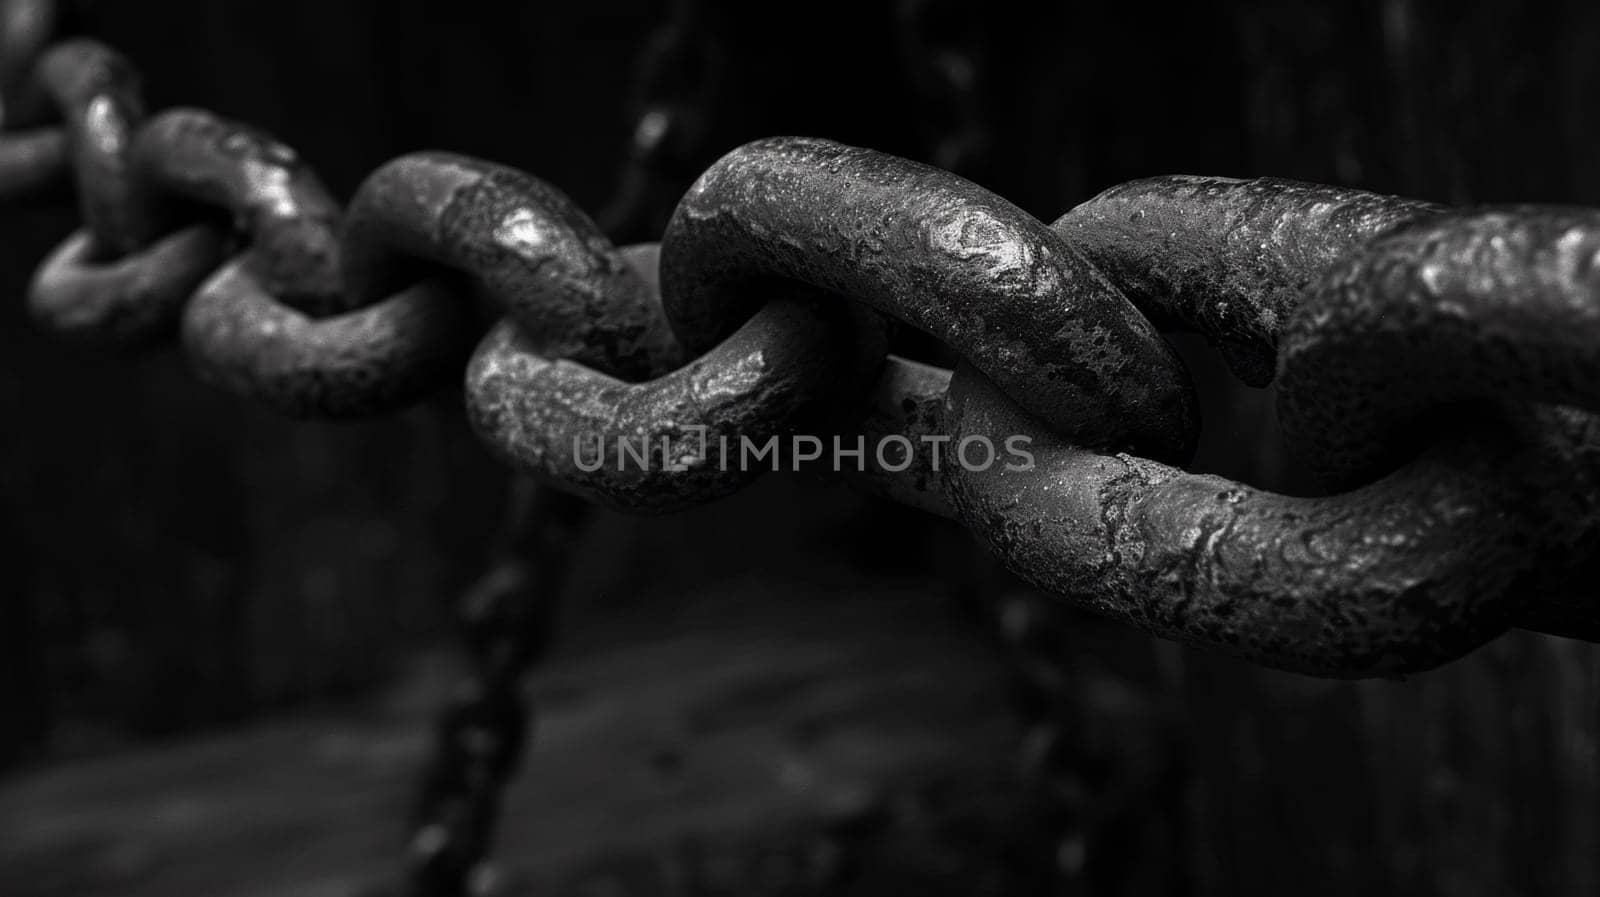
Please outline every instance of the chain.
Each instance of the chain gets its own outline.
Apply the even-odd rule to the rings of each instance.
[[[514,772],[532,723],[522,690],[524,672],[541,659],[549,643],[556,600],[571,569],[564,556],[569,534],[586,509],[576,498],[517,479],[507,523],[487,574],[460,601],[459,620],[468,651],[469,670],[438,721],[433,753],[424,772],[414,816],[410,877],[411,892],[419,895],[491,893],[495,879],[492,867],[486,864],[502,786]]]
[[[49,3],[0,3],[6,130],[0,134],[0,195],[20,195],[70,171],[86,223],[42,264],[27,297],[36,322],[61,336],[121,346],[179,339],[202,380],[300,417],[353,417],[401,409],[466,373],[465,412],[490,451],[524,474],[592,502],[639,513],[671,512],[733,493],[759,474],[729,446],[815,431],[903,442],[903,465],[872,456],[851,478],[868,490],[959,520],[1016,574],[1060,599],[1161,636],[1229,652],[1272,667],[1325,676],[1406,675],[1450,662],[1516,625],[1600,642],[1600,609],[1582,575],[1600,539],[1600,283],[1600,210],[1527,206],[1463,209],[1281,179],[1155,178],[1114,187],[1047,225],[950,172],[827,141],[786,137],[740,146],[705,171],[677,204],[659,244],[618,249],[559,191],[525,173],[438,152],[406,156],[377,169],[342,213],[295,154],[269,136],[198,110],[169,110],[146,120],[133,70],[112,50],[85,39],[46,45]],[[446,723],[420,815],[419,880],[446,892],[480,865],[496,794],[523,735],[517,676],[538,653],[550,584],[521,601],[540,574],[528,570],[465,613],[477,673]],[[1276,380],[1286,440],[1331,494],[1289,498],[1183,469],[1197,429],[1193,387],[1159,329],[1204,333],[1246,383]],[[939,338],[963,359],[953,372],[885,355],[881,314]],[[1030,448],[1030,466],[953,464],[948,453],[1022,437]],[[580,443],[653,445],[667,464],[590,466]]]
[[[680,192],[695,176],[717,102],[724,60],[712,36],[712,10],[700,0],[666,0],[662,24],[650,37],[642,53],[635,76],[635,92],[630,102],[635,121],[630,138],[629,154],[615,194],[598,217],[606,233],[620,240],[652,239],[667,219]]]
[[[496,877],[487,860],[502,787],[527,741],[529,710],[521,696],[522,679],[549,644],[556,602],[571,571],[570,543],[589,519],[590,505],[515,472],[510,478],[507,513],[485,572],[461,598],[458,607],[469,663],[468,674],[455,699],[439,717],[433,750],[420,788],[411,844],[410,889],[419,896],[493,892]],[[654,90],[662,96],[635,100],[638,113],[629,160],[612,203],[600,217],[611,236],[656,232],[664,224],[673,198],[693,176],[681,156],[694,150],[703,127],[687,128],[682,116],[711,107],[704,96],[673,103],[670,94],[694,77],[673,79],[664,61],[696,62],[681,49],[690,36],[697,35],[697,5],[680,1],[646,49],[638,77],[642,95]]]
[[[757,140],[709,168],[680,201],[660,245],[617,250],[559,191],[525,174],[463,157],[427,153],[390,162],[367,179],[342,221],[292,151],[259,133],[190,109],[143,120],[127,64],[105,47],[79,40],[48,48],[31,70],[58,108],[88,227],[47,258],[28,293],[36,320],[63,335],[123,344],[179,335],[201,378],[299,416],[348,417],[400,409],[453,378],[467,355],[466,411],[492,452],[541,480],[615,508],[661,513],[727,495],[753,478],[702,433],[761,437],[829,425],[913,437],[1029,436],[1039,461],[1030,471],[934,469],[922,449],[905,472],[874,463],[859,479],[880,492],[962,520],[1025,580],[1158,634],[1220,648],[1277,667],[1338,676],[1406,674],[1449,661],[1515,624],[1594,639],[1597,611],[1569,575],[1595,538],[1588,408],[1595,405],[1595,211],[1531,206],[1460,210],[1340,188],[1270,179],[1157,178],[1114,187],[1047,227],[988,191],[941,170],[822,140]],[[1156,327],[1205,333],[1248,383],[1276,376],[1287,439],[1336,492],[1323,498],[1288,498],[1180,470],[1195,434],[1192,387]],[[952,376],[883,353],[868,307],[936,335],[966,360]],[[586,470],[572,437],[647,437],[680,463],[636,469]],[[221,213],[191,224],[175,216],[199,202]]]
[[[1073,650],[1072,629],[1085,622],[1043,594],[996,579],[990,565],[964,558],[968,576],[991,574],[977,589],[980,606],[991,615],[1022,727],[1017,771],[1027,794],[1028,861],[1007,872],[1021,880],[1009,882],[1007,890],[1023,893],[1097,894],[1096,882],[1105,875],[1105,855],[1115,855],[1105,831],[1114,814],[1127,811],[1125,794],[1142,776],[1127,773],[1126,764],[1088,734],[1103,730],[1116,711],[1094,697],[1107,684],[1099,671],[1082,667],[1083,650]],[[919,117],[927,132],[933,166],[977,179],[992,146],[981,110],[985,56],[981,37],[984,20],[973,6],[940,0],[902,0],[896,5],[898,43],[903,65],[920,100]],[[1119,750],[1126,751],[1130,740],[1123,738]]]

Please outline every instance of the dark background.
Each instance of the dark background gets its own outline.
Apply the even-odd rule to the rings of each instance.
[[[0,628],[6,710],[0,741],[19,814],[71,809],[26,783],[111,756],[141,756],[325,707],[364,707],[449,640],[449,602],[479,571],[501,514],[507,482],[445,402],[357,425],[293,424],[197,385],[175,353],[113,358],[61,345],[28,325],[19,299],[0,309],[0,524],[10,556]],[[1448,201],[1600,202],[1600,6],[1394,2],[971,5],[951,29],[978,64],[976,122],[988,149],[959,159],[964,173],[1046,220],[1119,180],[1164,173],[1288,176]],[[1600,892],[1600,658],[1592,647],[1518,633],[1444,670],[1404,683],[1330,684],[1266,671],[1084,625],[1083,651],[1105,653],[1115,681],[1136,691],[1160,738],[1171,798],[1125,806],[1136,832],[1119,834],[1122,872],[1106,892],[1329,893],[1571,894]],[[213,2],[90,5],[86,23],[142,67],[151,108],[193,104],[257,124],[297,148],[344,197],[378,163],[412,149],[443,148],[512,164],[551,181],[596,213],[615,198],[637,109],[641,52],[664,14],[659,4],[620,0],[515,4],[454,0]],[[754,608],[773,606],[773,594],[927,593],[915,611],[982,642],[952,603],[949,577],[920,573],[936,556],[983,568],[945,528],[834,490],[776,482],[715,510],[649,523],[605,517],[573,548],[591,571],[572,592],[573,665],[622,619],[719,622],[692,612],[709,592],[745,589]],[[720,68],[691,170],[747,139],[786,133],[822,136],[932,160],[950,110],[918,89],[900,50],[893,3],[728,4],[708,14],[704,32]],[[1203,467],[1269,485],[1284,481],[1261,394],[1224,395],[1222,380],[1202,373],[1208,412]],[[4,214],[0,282],[18,298],[34,263],[73,226],[71,207],[37,202]],[[897,669],[899,610],[866,620],[885,669]],[[984,751],[978,735],[949,729],[951,750]],[[759,611],[727,632],[733,641],[762,626]],[[77,792],[88,808],[100,790],[87,778]],[[631,676],[672,678],[638,660]],[[1154,880],[1125,872],[1142,864],[1164,870]],[[64,847],[51,866],[82,860]],[[1008,589],[985,570],[972,581]]]

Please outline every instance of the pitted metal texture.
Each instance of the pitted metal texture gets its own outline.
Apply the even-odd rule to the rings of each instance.
[[[944,340],[1040,416],[1087,446],[1139,449],[1155,456],[1185,461],[1193,446],[1195,427],[1192,387],[1172,352],[1151,326],[1077,250],[1014,205],[959,177],[914,162],[825,140],[777,137],[745,145],[725,156],[702,175],[681,202],[663,238],[662,293],[668,316],[687,348],[702,352],[747,317],[766,280],[793,279],[867,304]]]
[[[381,167],[366,180],[353,199],[345,225],[345,284],[350,295],[371,300],[394,291],[416,276],[419,260],[463,272],[496,313],[518,322],[527,338],[552,355],[573,358],[623,376],[638,377],[681,361],[682,355],[660,318],[659,307],[646,284],[591,221],[561,191],[530,175],[480,160],[440,152],[404,156]]]
[[[1026,472],[949,470],[944,488],[960,519],[1024,579],[1076,603],[1167,637],[1208,646],[1277,668],[1323,676],[1354,677],[1416,673],[1455,659],[1513,626],[1533,597],[1564,587],[1577,563],[1596,547],[1600,515],[1584,497],[1600,487],[1600,426],[1588,415],[1564,409],[1522,409],[1449,431],[1420,458],[1368,487],[1328,497],[1300,498],[1277,495],[1214,476],[1190,474],[1140,457],[1084,452],[1032,424],[1037,470]],[[953,435],[1028,432],[1028,418],[982,376],[963,368],[951,384],[948,423]]]
[[[1160,326],[1199,332],[1216,344],[1239,379],[1255,387],[1267,384],[1275,371],[1277,335],[1298,303],[1301,292],[1319,274],[1375,236],[1398,225],[1439,213],[1442,206],[1357,190],[1275,178],[1241,179],[1168,175],[1113,186],[1059,218],[1052,227],[1108,275],[1140,309]]]
[[[251,126],[223,119],[204,110],[180,108],[163,111],[138,132],[131,152],[137,175],[153,203],[167,208],[166,217],[180,217],[183,205],[199,205],[223,211],[248,248],[249,266],[264,288],[285,303],[313,315],[325,316],[359,307],[340,287],[339,208],[319,179],[292,149]]]
[[[1468,210],[1432,218],[1388,234],[1337,264],[1310,286],[1308,296],[1287,324],[1280,351],[1279,414],[1290,447],[1330,488],[1347,488],[1371,480],[1434,439],[1438,429],[1455,419],[1492,416],[1491,404],[1508,401],[1556,403],[1600,411],[1600,211],[1527,206]]]

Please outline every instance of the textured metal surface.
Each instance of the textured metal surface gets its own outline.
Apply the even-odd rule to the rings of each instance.
[[[1162,327],[1198,331],[1217,345],[1237,377],[1257,387],[1271,381],[1276,363],[1276,338],[1307,284],[1341,258],[1376,235],[1399,224],[1436,213],[1442,209],[1429,203],[1338,187],[1273,178],[1239,180],[1212,177],[1172,176],[1138,180],[1112,187],[1060,217],[1052,227],[1110,277],[1143,312]]]
[[[1035,471],[966,471],[947,464],[942,476],[931,474],[923,457],[906,474],[868,473],[874,490],[940,512],[946,503],[1020,575],[1067,599],[1170,637],[1210,645],[1275,667],[1332,676],[1414,672],[1453,659],[1515,624],[1592,639],[1600,607],[1581,576],[1600,539],[1594,421],[1578,411],[1505,404],[1514,397],[1594,407],[1600,342],[1593,331],[1600,300],[1592,211],[1543,208],[1417,214],[1422,220],[1364,246],[1347,232],[1351,215],[1381,235],[1365,207],[1406,205],[1367,196],[1329,204],[1333,191],[1292,184],[1269,216],[1278,234],[1309,239],[1310,227],[1342,208],[1336,233],[1356,246],[1342,259],[1323,259],[1283,238],[1274,252],[1275,290],[1247,296],[1236,289],[1250,265],[1207,242],[1248,227],[1218,228],[1238,199],[1228,188],[1208,191],[1181,216],[1168,207],[1160,238],[1108,240],[1099,254],[1141,253],[1129,294],[1148,296],[1162,271],[1161,301],[1170,320],[1226,334],[1206,310],[1248,315],[1261,335],[1243,348],[1264,353],[1283,339],[1282,418],[1292,438],[1324,472],[1342,463],[1346,488],[1384,476],[1367,487],[1322,499],[1278,496],[1218,478],[1192,475],[1134,456],[1086,452],[1072,447],[970,366],[957,373],[947,408],[934,405],[938,376],[898,361],[881,381],[867,432],[989,437],[1028,433],[1040,464]],[[1326,274],[1301,297],[1301,278],[1320,267]],[[1130,192],[1158,205],[1171,202],[1167,192]],[[1135,204],[1119,211],[1138,223],[1152,217]],[[1421,449],[1424,456],[1396,471],[1396,462]],[[1076,240],[1084,231],[1081,219],[1064,229]],[[1500,399],[1461,409],[1460,399]],[[1197,263],[1234,265],[1197,273]],[[1255,184],[1250,207],[1264,204]]]
[[[738,325],[761,295],[762,280],[795,279],[872,305],[945,341],[1025,403],[1029,409],[1088,446],[1137,449],[1158,457],[1186,461],[1195,433],[1192,386],[1170,349],[1148,323],[1084,257],[1030,216],[1004,200],[951,174],[892,156],[817,139],[779,138],[749,143],[717,161],[684,196],[663,238],[662,299],[677,335],[690,350],[703,351]]]
[[[247,265],[265,289],[283,302],[314,315],[329,315],[356,307],[341,288],[337,229],[341,210],[315,175],[292,150],[263,132],[198,109],[170,109],[152,118],[139,132],[132,147],[132,160],[138,177],[153,204],[167,206],[169,219],[182,212],[173,199],[222,210],[248,245]]]
[[[470,332],[465,304],[449,287],[436,281],[417,283],[375,302],[342,289],[339,207],[293,151],[264,133],[197,110],[172,110],[157,117],[140,133],[133,154],[150,193],[168,203],[174,197],[223,209],[246,242],[246,249],[194,289],[183,314],[182,339],[193,368],[206,381],[267,404],[291,416],[340,418],[380,413],[408,405],[447,380],[465,357]]]
[[[1077,603],[1164,636],[1206,645],[1274,667],[1325,676],[1393,675],[1423,671],[1460,656],[1512,626],[1524,602],[1567,577],[1575,561],[1593,548],[1600,521],[1587,499],[1600,484],[1600,430],[1593,419],[1575,412],[1520,413],[1455,430],[1415,462],[1367,488],[1324,498],[1295,498],[1267,493],[1222,478],[1193,474],[1133,456],[1100,454],[1078,449],[1040,428],[981,375],[963,368],[951,382],[949,429],[959,435],[1033,432],[1036,471],[952,472],[945,486],[961,520],[1026,580]]]
[[[1434,438],[1443,421],[1487,415],[1480,407],[1460,407],[1473,400],[1519,400],[1568,404],[1600,411],[1600,211],[1525,207],[1467,211],[1437,218],[1396,231],[1339,263],[1313,284],[1285,330],[1280,362],[1279,416],[1291,448],[1331,488],[1347,488],[1371,479]]]
[[[500,317],[468,366],[466,410],[493,452],[539,479],[618,508],[658,513],[725,496],[758,473],[722,456],[721,436],[751,440],[810,429],[915,437],[906,471],[861,473],[869,489],[966,522],[1017,570],[1041,586],[1164,635],[1215,646],[1276,666],[1331,675],[1385,674],[1437,665],[1522,619],[1550,631],[1592,635],[1597,613],[1573,577],[1594,538],[1588,418],[1525,403],[1595,404],[1595,213],[1534,208],[1456,213],[1412,201],[1294,182],[1164,177],[1111,189],[1047,228],[999,198],[943,171],[825,141],[783,138],[746,145],[712,167],[681,202],[661,248],[659,297],[649,250],[619,252],[563,194],[533,177],[479,160],[430,152],[397,159],[366,180],[344,222],[312,173],[271,137],[194,110],[170,111],[141,129],[134,80],[116,54],[84,41],[46,51],[40,76],[64,114],[91,225],[44,265],[31,293],[35,318],[55,329],[120,341],[161,332],[182,310],[185,348],[202,377],[295,414],[341,417],[397,409],[456,375],[484,318]],[[1337,487],[1373,484],[1322,500],[1279,497],[1157,463],[1186,456],[1195,432],[1189,382],[1173,356],[1124,292],[1164,324],[1197,329],[1221,343],[1240,372],[1258,382],[1284,328],[1282,414],[1292,442]],[[942,399],[943,372],[894,359],[874,390],[866,388],[883,350],[870,313],[814,291],[851,297],[945,339],[967,360]],[[1032,437],[1044,462],[1035,471],[939,469],[923,440],[979,435]],[[220,260],[220,237],[202,226],[143,243],[201,207],[228,213],[243,251],[193,290]],[[631,440],[654,462],[582,464],[583,440],[600,450]]]
[[[183,343],[191,363],[202,378],[234,394],[262,402],[294,417],[348,418],[387,413],[412,404],[456,375],[469,347],[472,333],[460,295],[437,280],[423,281],[376,304],[337,316],[316,319],[283,303],[263,288],[244,258],[229,262],[195,292],[183,316]]]
[[[1576,575],[1600,543],[1600,513],[1588,498],[1600,484],[1600,421],[1573,409],[1487,410],[1477,421],[1457,421],[1425,455],[1369,487],[1334,496],[1302,498],[1279,495],[1219,477],[1193,474],[1137,456],[1086,451],[1053,433],[970,366],[950,373],[893,358],[877,385],[864,429],[869,435],[944,436],[946,460],[936,472],[926,447],[904,473],[874,468],[852,477],[880,495],[961,520],[1022,578],[1072,603],[1169,638],[1204,645],[1272,667],[1331,677],[1413,674],[1454,659],[1517,624],[1592,639],[1600,604]],[[970,470],[948,461],[951,446],[978,435],[997,443],[1016,433],[1029,437],[1035,468]]]
[[[788,138],[753,143],[723,158],[684,198],[661,247],[659,297],[652,250],[617,251],[561,192],[514,170],[459,156],[421,153],[391,162],[367,179],[335,239],[336,209],[309,171],[272,138],[191,110],[161,115],[134,140],[135,195],[153,220],[181,215],[171,197],[225,208],[247,248],[197,289],[185,312],[185,347],[203,377],[297,415],[350,416],[402,407],[459,372],[478,325],[464,287],[489,316],[502,315],[467,366],[466,410],[494,453],[539,480],[616,508],[655,514],[726,496],[761,471],[724,456],[723,444],[821,428],[911,437],[908,469],[858,474],[869,489],[968,524],[1013,568],[1043,588],[1162,635],[1213,646],[1273,666],[1326,675],[1383,675],[1433,667],[1524,620],[1543,629],[1592,638],[1597,613],[1573,573],[1596,541],[1588,418],[1517,403],[1532,400],[1594,405],[1595,216],[1587,211],[1542,209],[1457,213],[1406,200],[1291,182],[1155,179],[1111,190],[1047,228],[985,191],[938,170],[823,141]],[[1224,344],[1243,373],[1259,372],[1291,319],[1282,354],[1284,425],[1311,462],[1342,485],[1384,478],[1355,491],[1316,500],[1273,495],[1147,459],[1185,455],[1192,436],[1190,387],[1167,348],[1119,289],[1166,323],[1201,330]],[[218,252],[216,235],[186,230],[121,261],[98,267],[88,235],[46,264],[34,293],[36,316],[57,329],[135,334],[171,317]],[[853,297],[943,337],[969,360],[943,396],[947,373],[896,358],[868,391],[883,346],[863,309],[818,295],[818,288]],[[1041,463],[1034,471],[937,469],[925,439],[1031,437]],[[1426,445],[1396,430],[1403,421],[1430,428],[1434,446],[1395,472],[1394,463]],[[611,461],[619,443],[637,445],[647,460]],[[90,76],[107,68],[104,54],[81,52]],[[353,309],[317,319],[286,301],[325,311]],[[1496,400],[1460,414],[1459,399]],[[1105,453],[1141,445],[1144,455]]]
[[[541,350],[596,365],[624,376],[642,376],[682,358],[645,283],[625,262],[595,224],[560,191],[532,176],[495,164],[452,154],[428,153],[402,157],[384,165],[367,178],[351,202],[345,226],[345,284],[350,296],[372,301],[407,285],[417,275],[419,260],[463,272],[496,313],[508,315]]]
[[[772,467],[774,460],[745,465],[740,458],[744,438],[762,447],[771,437],[790,434],[806,423],[816,425],[845,404],[883,350],[869,328],[854,328],[845,308],[817,308],[815,302],[786,298],[773,300],[727,339],[689,364],[640,383],[626,383],[575,362],[543,354],[512,321],[503,322],[484,339],[468,368],[466,390],[469,420],[489,448],[509,464],[548,483],[606,505],[638,513],[659,513],[682,509],[728,495]],[[644,246],[630,253],[643,273],[655,265],[656,247]],[[641,462],[629,449],[647,455]]]
[[[956,513],[943,496],[941,471],[935,468],[932,441],[946,436],[943,407],[951,376],[950,370],[891,355],[873,386],[857,427],[868,443],[875,446],[894,440],[900,451],[885,450],[884,465],[876,456],[861,471],[845,470],[845,476],[859,488],[908,506],[944,517],[954,517]]]

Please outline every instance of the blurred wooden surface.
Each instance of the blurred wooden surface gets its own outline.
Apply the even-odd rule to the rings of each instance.
[[[532,691],[537,710],[534,746],[510,795],[500,838],[501,874],[515,893],[626,894],[827,893],[841,880],[860,893],[990,894],[1017,796],[1008,783],[1013,750],[1010,716],[993,654],[920,574],[859,581],[838,555],[789,576],[770,566],[684,596],[662,589],[635,592],[637,575],[680,577],[669,562],[610,568],[599,560],[629,547],[614,531],[597,533],[585,546],[587,593],[612,598],[574,611],[561,648]],[[341,895],[370,884],[398,864],[407,802],[424,755],[431,714],[452,683],[449,660],[433,660],[382,702],[298,715],[192,741],[69,764],[0,786],[0,892],[10,897],[117,895]],[[811,545],[767,555],[793,563]]]

